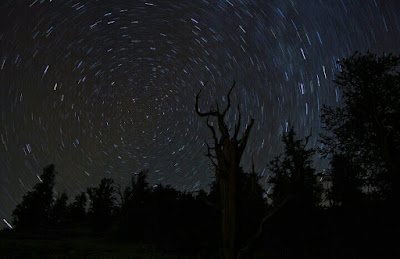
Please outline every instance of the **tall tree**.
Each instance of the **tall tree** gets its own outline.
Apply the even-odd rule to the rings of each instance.
[[[247,143],[250,132],[254,123],[254,119],[250,117],[250,122],[247,126],[242,138],[238,140],[238,136],[241,125],[241,114],[238,106],[238,112],[239,116],[232,136],[225,120],[226,114],[231,105],[230,95],[235,85],[235,81],[227,94],[227,106],[221,111],[217,102],[216,107],[211,106],[208,112],[201,112],[198,106],[201,89],[196,96],[195,110],[199,117],[207,117],[207,127],[211,130],[213,141],[213,147],[206,142],[208,149],[207,155],[213,164],[216,170],[216,178],[219,185],[220,207],[222,214],[222,249],[224,258],[236,258],[238,252],[236,231],[237,209],[237,191],[238,177],[241,171],[240,162]],[[210,118],[215,118],[217,121],[217,128],[210,122]]]
[[[29,229],[42,227],[49,223],[50,216],[50,212],[53,204],[53,189],[55,184],[54,180],[56,175],[55,166],[52,164],[44,168],[43,172],[40,177],[40,182],[34,185],[33,189],[23,196],[22,202],[18,204],[13,212],[13,222],[16,228],[25,229]]]
[[[91,187],[87,189],[90,200],[89,214],[92,220],[92,223],[95,230],[107,230],[111,223],[112,218],[115,207],[115,196],[114,183],[113,179],[107,178],[103,178],[100,183],[98,187]]]
[[[344,155],[336,154],[332,156],[331,163],[331,168],[329,172],[330,180],[332,185],[328,191],[327,199],[331,202],[331,205],[336,206],[351,207],[362,199],[363,195],[362,188],[365,184],[363,178],[363,171],[360,167],[353,163],[347,158]]]
[[[51,211],[51,222],[56,225],[62,225],[66,223],[66,221],[68,214],[68,208],[67,204],[68,198],[67,194],[65,192],[61,192],[63,193],[59,194],[55,201]]]
[[[141,170],[139,173],[132,175],[130,185],[126,187],[124,191],[120,194],[122,202],[121,209],[121,229],[120,229],[122,233],[132,236],[134,232],[134,236],[138,238],[142,238],[144,234],[145,230],[145,225],[142,223],[146,220],[145,209],[148,202],[150,195],[150,190],[149,185],[146,179],[147,178],[148,170]]]
[[[282,138],[284,146],[284,150],[282,154],[274,158],[269,164],[269,168],[272,173],[269,183],[273,185],[273,191],[271,195],[273,202],[273,207],[275,210],[279,209],[279,217],[275,218],[275,224],[281,224],[280,233],[281,242],[287,242],[289,247],[295,249],[296,256],[300,258],[308,258],[311,256],[310,251],[312,248],[312,237],[316,232],[317,227],[316,222],[318,209],[321,199],[322,187],[315,169],[313,166],[313,157],[315,150],[307,147],[309,136],[305,140],[296,138],[296,134],[292,126],[287,133],[284,133]],[[298,238],[294,238],[293,233],[298,233]]]
[[[279,205],[282,201],[289,199],[291,204],[293,204],[296,208],[311,209],[319,205],[321,200],[322,186],[317,177],[316,171],[312,164],[313,162],[312,158],[315,153],[315,149],[307,148],[308,137],[304,140],[296,139],[296,134],[292,126],[288,132],[283,135],[282,140],[284,144],[284,153],[274,158],[269,164],[269,168],[273,174],[269,181],[270,184],[273,184],[273,191],[271,195],[274,207]]]
[[[380,189],[383,196],[399,197],[400,129],[400,57],[391,54],[378,56],[369,52],[363,55],[357,52],[351,56],[339,62],[341,70],[334,82],[341,89],[342,103],[340,107],[334,108],[324,106],[321,119],[328,133],[322,136],[322,142],[328,147],[327,152],[343,154],[350,159],[361,165],[364,169],[375,182],[375,187]]]
[[[86,215],[86,209],[87,199],[86,192],[82,192],[75,196],[75,197],[73,202],[68,206],[69,208],[69,214],[72,221],[77,222],[82,222]]]

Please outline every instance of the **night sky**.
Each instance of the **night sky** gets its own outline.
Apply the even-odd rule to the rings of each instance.
[[[240,106],[244,126],[253,115],[255,122],[243,160],[243,166],[248,171],[250,158],[254,157],[256,168],[266,182],[268,171],[265,166],[281,149],[281,135],[292,124],[301,137],[312,133],[311,146],[317,147],[320,128],[320,115],[322,104],[335,105],[340,104],[340,93],[332,82],[338,69],[337,60],[350,55],[356,51],[389,52],[400,53],[400,0],[156,0],[152,1],[128,0],[81,1],[73,0],[32,0],[26,1],[0,0],[0,217],[11,223],[11,213],[24,194],[37,182],[44,166],[54,162],[59,173],[56,179],[56,192],[65,190],[71,197],[92,184],[97,185],[102,177],[112,177],[122,185],[128,182],[132,174],[143,168],[150,169],[149,180],[152,184],[160,182],[182,190],[195,191],[208,186],[214,175],[205,154],[204,140],[211,137],[204,118],[199,118],[194,110],[195,95],[208,80],[200,99],[200,107],[204,111],[218,99],[221,104],[234,79],[237,83],[232,95],[232,107]],[[232,108],[227,118],[232,120],[239,114]],[[317,161],[316,167],[323,168],[325,164]]]

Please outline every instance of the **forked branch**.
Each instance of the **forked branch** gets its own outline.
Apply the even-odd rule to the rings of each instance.
[[[199,106],[198,104],[200,95],[202,91],[201,89],[196,95],[196,100],[195,105],[196,113],[201,117],[214,116],[218,116],[218,112],[213,109],[212,106],[208,112],[200,112]],[[204,87],[209,82],[204,82],[206,83],[202,86]]]
[[[195,105],[196,113],[201,117],[213,116],[219,118],[220,116],[223,118],[225,117],[226,113],[229,109],[231,104],[230,95],[233,89],[236,84],[236,82],[234,81],[232,86],[229,91],[227,96],[227,100],[228,102],[226,108],[222,111],[224,112],[220,113],[219,108],[218,101],[216,104],[216,109],[215,109],[211,107],[209,111],[207,112],[201,112],[199,108],[199,98],[202,91],[201,89],[196,95],[196,101]],[[209,82],[206,82],[203,87],[207,85],[206,84]]]

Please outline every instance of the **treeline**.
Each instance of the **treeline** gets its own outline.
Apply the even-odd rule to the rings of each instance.
[[[308,138],[297,138],[294,128],[290,128],[282,137],[284,152],[269,163],[270,176],[268,181],[272,188],[268,193],[259,183],[260,177],[256,171],[244,172],[240,166],[240,159],[252,126],[252,120],[242,139],[237,140],[240,124],[240,114],[232,137],[224,122],[226,112],[230,107],[229,91],[227,108],[221,110],[211,107],[209,112],[200,112],[198,108],[199,95],[196,96],[196,112],[203,117],[207,117],[207,125],[213,134],[214,146],[207,145],[209,158],[217,171],[209,193],[202,191],[195,193],[183,192],[161,184],[151,188],[146,180],[147,171],[142,171],[132,176],[131,182],[123,188],[116,185],[112,179],[104,178],[97,187],[92,187],[74,197],[70,203],[66,193],[53,197],[55,171],[54,164],[45,168],[39,182],[24,197],[13,213],[14,227],[23,231],[37,231],[48,228],[72,228],[83,225],[89,226],[94,233],[105,233],[119,239],[155,244],[166,251],[211,257],[232,258],[238,257],[283,258],[392,258],[397,253],[393,237],[398,235],[398,213],[396,209],[399,199],[400,123],[400,77],[399,73],[400,57],[389,54],[380,56],[369,53],[364,54],[356,53],[337,63],[339,70],[335,82],[341,91],[342,103],[340,107],[323,107],[321,119],[325,132],[319,137],[322,148],[316,149],[308,146]],[[314,166],[317,153],[330,161],[330,168],[324,172],[317,172]],[[213,117],[217,119],[216,128],[208,120]],[[217,138],[216,129],[221,130],[221,139]],[[235,239],[229,239],[231,232]],[[235,167],[230,167],[234,161]]]
[[[155,244],[168,251],[175,251],[181,253],[190,253],[194,251],[214,254],[217,253],[220,235],[220,213],[217,203],[218,195],[216,181],[212,185],[211,192],[207,193],[202,190],[196,193],[191,193],[179,191],[171,187],[160,184],[150,187],[146,179],[147,171],[145,170],[133,175],[129,185],[123,189],[116,185],[112,178],[103,178],[98,186],[87,188],[86,192],[81,192],[68,202],[69,196],[64,192],[53,198],[54,180],[57,172],[54,165],[49,165],[44,169],[39,182],[24,197],[13,213],[14,224],[17,231],[39,233],[47,230],[74,229],[87,226],[94,233],[105,235],[112,235],[113,238]],[[260,177],[254,173],[247,174],[242,172],[241,176],[240,206],[246,209],[241,214],[243,224],[240,231],[244,239],[254,233],[257,227],[256,223],[265,212],[268,206],[263,196],[264,191],[258,181]]]

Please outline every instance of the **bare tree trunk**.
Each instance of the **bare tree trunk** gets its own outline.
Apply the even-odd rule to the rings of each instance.
[[[236,209],[237,199],[236,193],[237,185],[236,178],[237,172],[233,171],[229,174],[228,179],[223,179],[220,186],[223,188],[220,191],[221,199],[221,203],[223,208],[222,215],[222,240],[224,256],[225,259],[232,259],[237,257],[237,250],[236,229],[237,207]]]
[[[209,112],[200,112],[198,104],[200,92],[196,95],[196,102],[195,106],[196,112],[200,117],[207,117],[207,127],[211,130],[214,144],[213,148],[206,142],[208,150],[206,156],[209,157],[216,170],[217,178],[219,185],[220,204],[222,216],[221,218],[222,232],[222,257],[226,259],[236,259],[238,251],[236,234],[237,206],[237,178],[241,170],[240,165],[240,161],[247,143],[251,129],[254,123],[254,119],[250,117],[250,123],[247,127],[241,139],[237,138],[240,130],[241,116],[239,106],[238,107],[239,118],[237,124],[235,124],[234,133],[231,137],[229,129],[225,121],[226,112],[230,109],[230,93],[235,85],[235,81],[227,94],[227,104],[224,110],[221,111],[217,103],[215,108],[211,106]],[[209,117],[214,117],[217,121],[218,130],[221,136],[217,138],[217,131],[213,124],[209,123]]]

